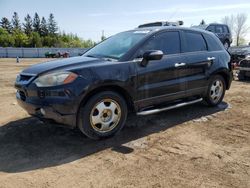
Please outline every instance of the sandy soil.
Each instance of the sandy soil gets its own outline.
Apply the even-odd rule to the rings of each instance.
[[[209,108],[202,104],[198,104],[142,118],[131,117],[123,131],[115,137],[102,141],[92,141],[82,135],[80,131],[44,124],[34,118],[28,116],[17,104],[15,100],[15,90],[13,86],[16,75],[21,69],[38,62],[45,61],[45,59],[21,59],[21,63],[16,64],[14,59],[0,59],[0,172],[0,187],[18,187],[23,188],[32,187],[182,187],[237,187],[246,188],[250,186],[250,83],[234,81],[231,90],[227,92],[224,102],[217,108]]]

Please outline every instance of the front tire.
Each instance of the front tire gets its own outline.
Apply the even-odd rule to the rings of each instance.
[[[206,99],[205,100],[209,106],[216,106],[221,103],[224,97],[226,88],[225,81],[223,77],[219,75],[214,75],[210,80],[209,86],[207,92],[207,93],[204,99]]]
[[[110,137],[114,135],[120,131],[124,126],[126,121],[127,115],[127,106],[126,102],[122,96],[117,93],[110,91],[106,91],[97,94],[90,98],[87,103],[80,108],[78,126],[81,131],[87,136],[92,139],[100,139]]]

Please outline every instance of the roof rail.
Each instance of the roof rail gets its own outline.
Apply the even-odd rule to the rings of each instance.
[[[154,22],[143,24],[138,26],[138,28],[152,27],[159,26],[180,26],[184,24],[184,22],[182,21],[171,22],[169,21],[160,21],[158,22]]]

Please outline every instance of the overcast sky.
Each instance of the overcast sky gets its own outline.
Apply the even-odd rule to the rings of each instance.
[[[212,0],[208,1],[196,0],[190,0],[185,2],[177,0],[172,1],[152,0],[107,0],[103,1],[99,0],[73,0],[69,1],[57,0],[0,0],[0,17],[7,16],[10,20],[14,11],[18,12],[20,19],[23,21],[24,16],[28,13],[33,16],[36,11],[41,16],[48,17],[49,13],[54,13],[56,19],[61,30],[74,33],[85,39],[89,38],[97,41],[99,40],[103,29],[106,37],[122,31],[134,28],[143,23],[162,20],[171,20],[169,21],[183,20],[186,27],[188,27],[193,24],[199,24],[202,19],[204,19],[206,23],[213,22],[220,22],[223,17],[231,14],[244,13],[248,14],[248,24],[250,27],[250,0],[223,0],[219,1]],[[250,33],[247,37],[250,42]]]

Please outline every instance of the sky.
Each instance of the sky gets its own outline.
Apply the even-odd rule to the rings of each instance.
[[[85,39],[91,39],[95,41],[99,41],[103,30],[106,37],[113,35],[119,32],[135,28],[139,25],[147,22],[162,21],[167,20],[171,21],[184,20],[184,26],[198,25],[203,18],[206,23],[216,22],[220,22],[223,17],[239,13],[246,13],[248,16],[248,24],[250,27],[250,1],[244,0],[212,0],[208,1],[196,0],[183,1],[177,0],[172,1],[164,0],[136,0],[107,0],[103,1],[99,0],[73,0],[69,1],[57,0],[0,0],[0,17],[8,17],[10,20],[15,10],[18,14],[22,22],[26,14],[28,13],[34,17],[35,11],[40,15],[38,16],[48,18],[49,13],[53,13],[61,31],[65,31],[67,33],[73,33]],[[250,43],[250,34],[248,34],[247,39]]]

